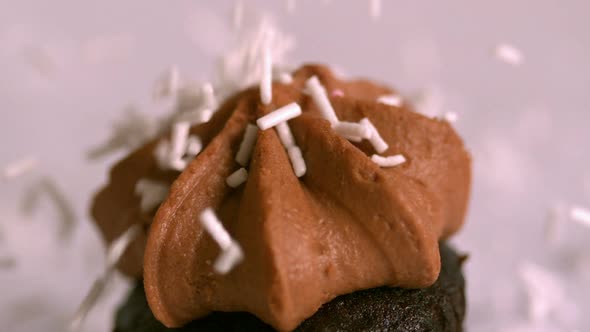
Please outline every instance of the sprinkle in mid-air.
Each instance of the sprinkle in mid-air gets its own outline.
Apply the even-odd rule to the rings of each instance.
[[[590,227],[590,210],[582,207],[576,206],[575,206],[571,208],[570,213],[570,217],[572,220],[577,222],[588,227]]]
[[[235,158],[238,163],[243,166],[247,166],[249,161],[256,142],[258,127],[252,124],[248,124],[245,130],[243,138],[238,151]]]
[[[218,245],[222,251],[221,255],[217,259],[214,265],[215,272],[222,274],[226,274],[232,270],[234,266],[241,262],[243,259],[243,253],[238,243],[233,240],[215,213],[211,208],[207,208],[201,212],[199,219],[202,226]]]
[[[242,184],[246,182],[248,175],[248,173],[246,169],[242,167],[227,177],[226,182],[229,187],[236,188],[240,186]]]
[[[458,116],[457,113],[453,112],[445,112],[443,115],[443,119],[448,122],[450,123],[454,123],[458,120]]]
[[[297,103],[293,102],[282,107],[259,118],[256,123],[261,130],[266,130],[275,126],[282,122],[284,122],[299,116],[302,114],[301,108]]]
[[[15,161],[4,167],[3,172],[3,176],[6,178],[14,178],[25,174],[33,170],[39,163],[37,158],[32,156],[28,156],[28,157]]]
[[[370,16],[374,19],[378,19],[381,15],[381,7],[382,5],[381,0],[369,0],[369,8]]]
[[[403,155],[399,154],[397,155],[396,155],[385,157],[378,155],[373,155],[372,154],[371,159],[373,162],[381,167],[394,167],[402,164],[406,162],[406,158]]]
[[[509,44],[502,43],[496,46],[494,50],[495,57],[500,60],[510,65],[517,66],[521,65],[524,61],[524,57],[521,51],[517,48]]]
[[[263,68],[261,80],[260,85],[260,97],[263,104],[267,105],[271,103],[272,99],[272,57],[271,50],[269,45],[265,45],[263,52],[263,59],[262,64]]]

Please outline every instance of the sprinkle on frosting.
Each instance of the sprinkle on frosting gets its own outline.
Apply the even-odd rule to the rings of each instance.
[[[169,190],[169,186],[165,183],[163,183],[147,179],[140,179],[137,183],[135,187],[135,193],[141,196],[140,204],[140,208],[142,212],[147,213],[149,212],[158,206],[164,201],[168,194]]]
[[[577,206],[575,206],[571,208],[570,213],[570,218],[575,221],[578,222],[583,225],[590,227],[590,210]]]
[[[339,121],[329,99],[326,92],[325,88],[321,84],[318,78],[314,75],[306,81],[305,86],[307,90],[311,95],[314,102],[318,108],[322,116],[331,123],[332,127]]]
[[[226,274],[237,264],[243,259],[243,254],[240,247],[231,237],[219,219],[211,208],[206,208],[200,215],[200,220],[201,224],[212,238],[218,244],[222,251],[222,253],[218,258],[214,265],[214,270],[220,274]]]
[[[257,120],[257,124],[260,130],[265,130],[273,127],[277,125],[282,122],[284,122],[299,116],[302,114],[301,108],[297,103],[293,102],[265,115]]]
[[[245,182],[246,182],[248,175],[248,173],[246,169],[242,167],[230,175],[226,180],[227,185],[233,188],[237,188],[238,187]]]
[[[406,159],[403,155],[399,154],[398,155],[388,156],[390,157],[385,157],[378,155],[373,155],[372,154],[371,159],[373,162],[381,167],[393,167],[397,166],[406,162]]]
[[[263,51],[263,59],[262,64],[263,68],[261,80],[260,85],[260,97],[263,104],[267,105],[271,103],[272,99],[272,57],[271,50],[269,45],[265,45]]]
[[[293,135],[287,122],[285,121],[276,125],[276,129],[279,137],[284,147],[287,149],[295,145],[295,141]]]
[[[377,99],[377,102],[387,105],[395,107],[401,107],[403,103],[403,100],[401,96],[392,94],[391,95],[387,95],[381,96]]]
[[[243,138],[238,151],[236,155],[236,160],[239,164],[243,166],[247,166],[251,156],[256,140],[258,128],[254,125],[248,124],[245,131]]]
[[[293,146],[287,149],[288,153],[294,172],[297,177],[301,177],[305,174],[307,169],[306,168],[305,160],[303,158],[302,153],[299,147],[295,146]]]
[[[12,178],[20,176],[25,174],[33,170],[39,163],[37,158],[33,156],[28,156],[24,158],[16,161],[15,161],[4,167],[3,172],[3,176],[6,178]]]
[[[508,64],[515,66],[519,66],[524,62],[524,58],[520,50],[513,46],[509,44],[504,43],[497,46],[494,51],[496,58]]]
[[[378,131],[371,122],[368,118],[363,118],[360,122],[360,123],[369,127],[371,131],[371,136],[369,139],[370,142],[378,153],[382,153],[386,151],[387,150],[389,146],[388,145],[380,135]]]
[[[340,121],[333,127],[336,133],[346,138],[356,142],[365,139],[370,139],[372,136],[372,128],[366,124],[342,121]]]

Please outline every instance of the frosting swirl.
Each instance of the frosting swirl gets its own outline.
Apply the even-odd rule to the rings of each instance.
[[[456,232],[463,223],[470,187],[470,157],[457,134],[448,123],[412,112],[407,105],[395,107],[377,103],[377,98],[393,90],[364,80],[344,82],[337,79],[325,67],[310,65],[296,71],[292,85],[273,83],[273,99],[270,105],[260,104],[258,89],[249,89],[228,100],[209,123],[190,129],[202,138],[206,147],[174,181],[177,173],[159,171],[152,154],[156,142],[145,145],[112,169],[110,184],[96,197],[93,214],[108,241],[135,222],[144,222],[150,236],[138,240],[120,265],[123,270],[135,276],[141,276],[141,253],[145,246],[143,274],[148,302],[156,317],[167,326],[175,327],[214,311],[249,311],[279,330],[291,330],[325,303],[337,296],[357,290],[386,285],[412,288],[429,286],[437,279],[440,269],[438,241]],[[259,131],[250,166],[247,183],[235,189],[229,188],[224,180],[238,167],[234,159],[247,124],[275,109],[295,101],[301,106],[304,114],[288,122],[307,165],[307,173],[301,179],[295,176],[286,152],[274,130]],[[404,154],[408,162],[394,168],[381,168],[370,160],[374,148],[368,142],[352,143],[336,134],[308,96],[303,93],[304,81],[315,74],[328,91],[341,90],[344,95],[329,98],[340,120],[355,122],[367,117],[390,146],[382,155]],[[200,211],[212,206],[229,232],[239,242],[245,253],[244,261],[226,276],[213,273],[212,263],[219,253],[219,248],[198,222]],[[158,209],[150,227],[151,215],[142,215],[138,209],[138,198],[133,195],[133,187],[139,178],[150,178],[173,183],[168,196]]]

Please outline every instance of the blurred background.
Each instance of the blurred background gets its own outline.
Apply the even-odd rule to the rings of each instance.
[[[242,0],[244,20],[270,14],[278,28],[296,39],[296,46],[288,56],[289,63],[320,62],[334,66],[345,75],[369,77],[396,87],[408,98],[418,96],[419,108],[457,114],[456,126],[473,155],[475,180],[467,224],[453,242],[470,257],[466,266],[469,302],[466,326],[468,331],[590,331],[590,274],[590,221],[584,223],[584,208],[590,208],[590,92],[590,2],[582,0],[410,1],[380,1],[380,10],[370,1],[264,1]],[[104,266],[104,246],[87,213],[90,195],[105,182],[108,168],[126,153],[122,150],[96,160],[88,160],[87,153],[110,138],[113,125],[129,107],[145,115],[165,115],[168,105],[152,101],[153,80],[174,63],[186,77],[202,82],[211,77],[216,59],[240,40],[240,29],[234,28],[235,1],[148,1],[0,0],[0,167],[5,173],[0,180],[0,331],[62,331]],[[115,306],[126,296],[127,280],[117,275],[83,326],[84,331],[110,331]],[[9,167],[19,160],[32,169],[21,176],[11,176]],[[578,216],[569,216],[577,206]]]

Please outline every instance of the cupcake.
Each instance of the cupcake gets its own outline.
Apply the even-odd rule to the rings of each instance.
[[[177,327],[184,331],[243,331],[247,330],[312,331],[461,331],[465,310],[464,281],[461,272],[462,257],[444,243],[463,225],[469,196],[471,175],[470,156],[456,132],[447,121],[420,115],[391,88],[366,80],[340,81],[326,66],[305,65],[280,82],[265,82],[232,95],[220,105],[180,113],[171,118],[169,129],[113,166],[108,184],[95,197],[91,212],[106,241],[110,243],[132,228],[137,236],[118,262],[118,269],[139,282],[117,314],[116,331],[164,331]]]

